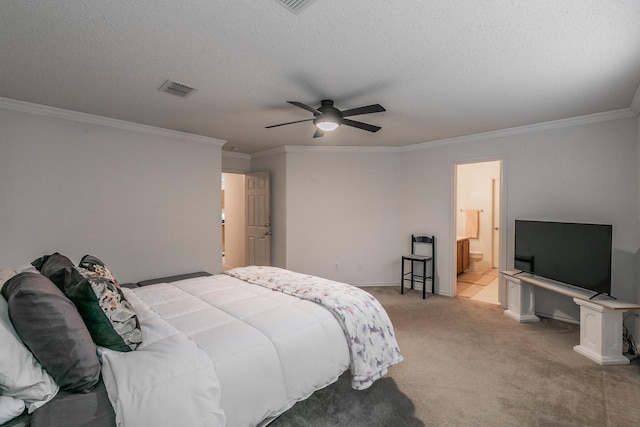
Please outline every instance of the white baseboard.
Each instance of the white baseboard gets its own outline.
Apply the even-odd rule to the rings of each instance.
[[[355,283],[357,284],[353,284],[353,286],[362,287],[396,287],[400,288],[400,285],[396,283]]]

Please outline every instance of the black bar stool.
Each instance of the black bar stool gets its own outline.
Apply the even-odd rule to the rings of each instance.
[[[436,251],[435,236],[421,236],[411,235],[411,255],[402,255],[401,278],[401,294],[404,294],[404,287],[405,281],[410,281],[411,285],[411,289],[414,289],[414,283],[416,279],[421,280],[423,287],[423,299],[426,299],[426,280],[431,280],[431,294],[434,294],[435,288],[435,257]],[[431,255],[426,255],[416,254],[416,248],[424,245],[431,247]],[[422,270],[420,273],[414,272],[414,263],[422,264]],[[405,273],[405,262],[410,260],[411,266],[410,272]],[[427,264],[430,264],[430,270],[427,269]]]

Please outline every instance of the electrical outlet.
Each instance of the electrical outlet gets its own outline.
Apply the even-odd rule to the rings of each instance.
[[[334,263],[334,269],[335,271],[339,271],[340,269],[340,267],[338,263]]]
[[[364,269],[363,264],[359,263],[357,265],[357,269],[358,271],[362,271]]]

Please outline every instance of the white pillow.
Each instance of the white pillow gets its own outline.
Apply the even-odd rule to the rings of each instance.
[[[6,281],[18,273],[11,269],[2,268],[0,268],[0,290]]]
[[[8,396],[4,396],[0,395],[0,424],[4,423],[22,414],[25,408],[25,403],[23,400]]]
[[[14,397],[25,401],[30,413],[53,398],[59,390],[57,385],[22,342],[13,327],[8,314],[8,305],[6,300],[0,295],[0,343],[3,343],[0,347],[0,395]]]

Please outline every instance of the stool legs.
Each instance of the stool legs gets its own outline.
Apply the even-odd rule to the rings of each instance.
[[[433,260],[415,260],[403,257],[402,256],[401,269],[401,294],[404,294],[404,286],[405,280],[410,280],[411,284],[411,289],[415,289],[414,262],[421,262],[423,267],[422,272],[422,283],[423,299],[426,299],[426,290],[427,268],[427,262],[433,262]],[[411,265],[410,270],[410,279],[405,278],[405,261],[410,261]],[[431,293],[434,294],[435,276],[434,278],[433,263],[432,265],[431,276],[432,284],[432,288]]]
[[[404,292],[404,273],[405,263],[405,259],[406,258],[402,257],[401,270],[401,294],[405,293]]]
[[[414,260],[411,260],[411,288],[413,291],[414,287]]]
[[[422,281],[423,287],[423,299],[426,299],[426,274],[427,262],[425,261],[423,261],[423,283]]]

